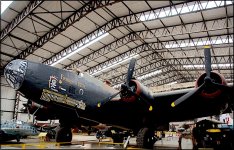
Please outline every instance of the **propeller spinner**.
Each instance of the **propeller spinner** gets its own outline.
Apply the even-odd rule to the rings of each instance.
[[[104,99],[105,103],[102,104],[102,105],[106,103],[112,99],[117,95],[121,93],[125,93],[125,94],[121,94],[122,96],[122,98],[126,96],[126,94],[129,96],[129,94],[133,95],[140,98],[142,100],[148,105],[149,105],[149,111],[152,111],[153,110],[153,106],[145,99],[139,95],[136,94],[133,89],[135,88],[130,87],[130,81],[132,80],[135,66],[136,62],[136,59],[134,58],[133,57],[130,61],[128,70],[127,74],[126,81],[125,83],[121,85],[121,90],[118,92],[109,97],[105,100]],[[101,107],[101,103],[99,103],[98,102],[97,107]]]

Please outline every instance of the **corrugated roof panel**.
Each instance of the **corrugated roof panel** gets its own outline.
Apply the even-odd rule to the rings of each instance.
[[[67,47],[71,45],[74,41],[69,39],[69,38],[66,37],[60,34],[58,35],[54,38],[50,41],[52,41],[61,45],[64,47]]]
[[[74,26],[83,31],[86,33],[89,33],[97,29],[97,28],[94,23],[90,20],[86,18],[81,18],[83,19],[79,20],[73,24]]]
[[[226,16],[225,12],[225,8],[216,8],[218,9],[208,10],[202,12],[205,20],[208,19],[213,19],[217,18],[224,17]]]
[[[43,47],[43,48],[48,50],[54,53],[56,53],[60,52],[62,48],[56,44],[55,44],[51,42],[48,42],[44,44]]]
[[[145,29],[145,25],[144,27],[143,23],[136,23],[138,24],[127,25],[134,31],[142,31],[140,30]]]
[[[80,39],[86,35],[86,34],[82,32],[71,26],[72,27],[67,28],[64,32],[61,32],[68,37],[74,40],[75,41],[79,40]]]
[[[115,3],[117,4],[107,6],[108,9],[113,13],[114,13],[114,15],[118,17],[123,16],[124,16],[129,13],[128,9],[125,7],[123,3],[119,2],[120,3]]]
[[[124,1],[125,4],[135,13],[136,13],[150,9],[150,8],[147,4],[147,3],[142,2],[144,1]]]
[[[203,21],[202,18],[201,13],[200,12],[196,12],[198,13],[186,14],[180,15],[184,23],[198,22]]]
[[[150,29],[161,28],[163,27],[163,25],[159,19],[155,19],[157,20],[145,21],[144,20],[144,24]]]
[[[169,2],[170,1],[147,1],[152,8],[158,8],[168,6],[170,5]]]

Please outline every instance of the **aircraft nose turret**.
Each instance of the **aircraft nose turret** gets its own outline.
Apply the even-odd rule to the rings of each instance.
[[[16,59],[18,60],[14,60],[7,64],[7,65],[4,70],[4,75],[9,85],[13,88],[17,90],[21,87],[22,83],[23,83],[26,72],[27,66],[27,61],[25,60]]]

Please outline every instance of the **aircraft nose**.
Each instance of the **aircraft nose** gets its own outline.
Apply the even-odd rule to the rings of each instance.
[[[17,60],[14,60],[7,64],[7,65],[4,70],[4,75],[6,79],[6,80],[11,87],[17,90],[20,88],[24,80],[25,75],[27,67],[27,61],[25,60],[15,59]]]

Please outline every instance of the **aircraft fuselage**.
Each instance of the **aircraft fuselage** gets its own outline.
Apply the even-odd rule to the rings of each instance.
[[[24,60],[14,60],[7,65],[5,73],[6,79],[11,82],[12,86],[23,94],[25,97],[42,105],[49,105],[52,103],[60,104],[60,105],[78,109],[79,110],[84,112],[87,108],[92,109],[97,108],[98,103],[103,103],[108,100],[107,98],[115,93],[119,92],[105,83],[99,80],[92,77],[84,72],[77,73],[72,71],[64,70],[38,63],[36,63]],[[12,78],[16,80],[13,83]]]

